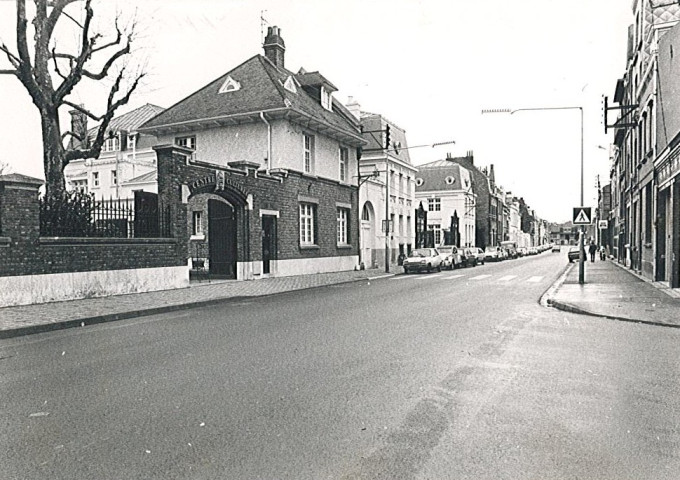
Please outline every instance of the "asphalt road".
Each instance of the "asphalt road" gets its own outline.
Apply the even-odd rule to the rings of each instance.
[[[6,453],[0,463],[0,479],[644,479],[676,479],[680,470],[680,373],[677,356],[680,331],[568,314],[540,306],[538,300],[566,265],[564,255],[547,252],[539,256],[435,274],[408,275],[289,293],[193,310],[0,341],[0,451]]]

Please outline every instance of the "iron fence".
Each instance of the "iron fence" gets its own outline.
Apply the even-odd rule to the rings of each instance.
[[[96,200],[92,194],[77,192],[68,192],[65,196],[56,198],[46,197],[40,199],[40,232],[42,236],[73,237],[128,238],[167,238],[171,236],[171,212],[169,207],[159,208],[157,201],[150,204],[135,202],[135,199],[120,199]]]

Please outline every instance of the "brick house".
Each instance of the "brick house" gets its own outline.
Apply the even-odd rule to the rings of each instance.
[[[365,144],[361,136],[359,122],[332,94],[338,89],[319,72],[291,71],[284,66],[285,45],[279,27],[269,27],[264,46],[264,55],[256,55],[145,123],[139,131],[157,136],[159,146],[176,145],[171,155],[184,152],[184,161],[170,168],[168,189],[180,188],[187,215],[188,257],[194,270],[207,269],[210,274],[228,278],[245,279],[347,270],[358,267],[358,148]]]

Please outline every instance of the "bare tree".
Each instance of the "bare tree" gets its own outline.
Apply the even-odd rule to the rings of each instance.
[[[12,68],[0,70],[0,74],[15,75],[26,89],[40,114],[43,140],[43,159],[46,184],[46,195],[51,196],[62,196],[65,190],[63,170],[68,162],[75,159],[98,157],[105,139],[109,123],[117,109],[128,102],[132,93],[137,87],[144,73],[139,72],[127,78],[125,65],[119,65],[130,52],[134,31],[134,25],[126,32],[119,27],[120,15],[115,18],[115,39],[91,31],[94,12],[90,0],[85,0],[83,8],[84,20],[80,23],[67,9],[70,5],[84,0],[35,0],[35,13],[31,21],[34,35],[32,42],[33,52],[29,51],[28,24],[26,0],[16,0],[16,53],[12,52],[4,43],[0,43],[0,51],[4,52]],[[83,106],[69,100],[69,96],[77,85],[85,78],[97,81],[107,79],[114,65],[118,72],[111,75],[113,82],[110,88],[104,114],[97,115]],[[100,123],[95,138],[90,143],[77,132],[69,131],[62,133],[59,118],[59,109],[65,105]],[[57,50],[56,42],[53,36],[58,22],[66,17],[70,27],[78,29],[79,43],[74,52]],[[69,136],[78,140],[78,148],[68,149],[65,141]]]
[[[0,175],[3,175],[11,173],[11,169],[10,165],[6,162],[0,160]]]

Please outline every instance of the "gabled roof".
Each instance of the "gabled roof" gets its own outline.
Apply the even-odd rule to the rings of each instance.
[[[348,141],[358,144],[363,143],[358,131],[358,124],[340,103],[334,100],[333,111],[329,111],[302,89],[298,89],[296,94],[283,87],[288,76],[299,77],[286,69],[275,66],[264,56],[256,55],[156,116],[143,125],[142,130],[152,132],[167,130],[188,129],[231,124],[238,122],[258,121],[260,111],[272,117],[284,116],[290,120],[323,130],[331,129]],[[240,89],[223,93],[218,92],[228,75],[241,85]]]

